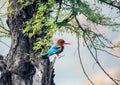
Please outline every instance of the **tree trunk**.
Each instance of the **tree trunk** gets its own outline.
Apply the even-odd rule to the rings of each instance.
[[[34,3],[23,8],[23,9],[19,10],[22,4],[16,2],[19,0],[9,0],[10,5],[11,4],[9,9],[8,10],[12,8],[14,10],[18,9],[19,11],[15,11],[13,14],[9,14],[8,16],[7,23],[10,30],[11,38],[11,47],[8,54],[6,58],[6,65],[7,65],[6,69],[2,70],[2,72],[0,80],[0,85],[54,85],[53,78],[54,77],[53,72],[54,72],[53,67],[53,63],[50,63],[49,59],[44,60],[39,58],[39,59],[32,55],[32,46],[33,46],[31,42],[35,42],[33,40],[25,36],[24,35],[21,31],[20,29],[24,28],[23,27],[23,23],[29,19],[30,19],[34,16],[32,15],[35,14],[36,3],[34,0]],[[30,56],[34,57],[34,59],[35,60],[31,61],[27,58]],[[46,36],[44,35],[40,34],[43,36]],[[42,0],[44,1],[46,0]]]

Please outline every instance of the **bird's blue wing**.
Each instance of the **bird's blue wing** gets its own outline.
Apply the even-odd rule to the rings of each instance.
[[[59,44],[53,44],[49,50],[45,53],[41,55],[43,59],[49,58],[47,57],[54,54],[55,54],[61,50],[61,48],[57,45]]]
[[[60,47],[55,47],[52,49],[56,50],[61,48]]]
[[[52,45],[50,49],[49,49],[47,53],[50,54],[55,54],[61,50],[61,48],[57,46],[59,45],[57,44],[56,43]]]

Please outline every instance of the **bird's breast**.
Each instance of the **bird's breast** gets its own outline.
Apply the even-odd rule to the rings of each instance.
[[[64,48],[64,46],[60,46],[61,49],[60,50],[58,53],[59,53],[63,52]]]

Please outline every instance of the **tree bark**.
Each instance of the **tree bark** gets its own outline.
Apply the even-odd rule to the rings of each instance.
[[[13,13],[8,15],[7,23],[10,30],[11,38],[11,46],[8,54],[5,60],[6,60],[6,68],[2,70],[2,73],[0,79],[0,85],[54,85],[54,81],[53,80],[54,76],[53,72],[54,72],[53,65],[54,64],[50,62],[49,59],[44,60],[39,58],[39,59],[32,55],[32,46],[33,46],[31,42],[34,42],[34,38],[33,40],[24,35],[24,34],[19,30],[23,28],[23,23],[29,19],[31,19],[35,13],[36,8],[36,4],[35,0],[34,3],[30,5],[29,5],[24,8],[20,10],[21,4],[16,1],[18,0],[9,0],[10,5],[11,4],[9,9],[8,10],[12,8],[14,10],[18,9],[20,11],[16,11]],[[32,61],[31,61],[27,58],[30,56],[31,56],[35,59]],[[46,36],[42,34],[40,34],[43,36]],[[48,0],[44,0],[42,1],[46,1]],[[30,55],[27,55],[28,54]]]

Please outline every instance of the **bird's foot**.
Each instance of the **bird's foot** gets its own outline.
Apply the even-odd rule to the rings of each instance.
[[[59,59],[65,56],[66,55],[59,55],[58,57]]]

